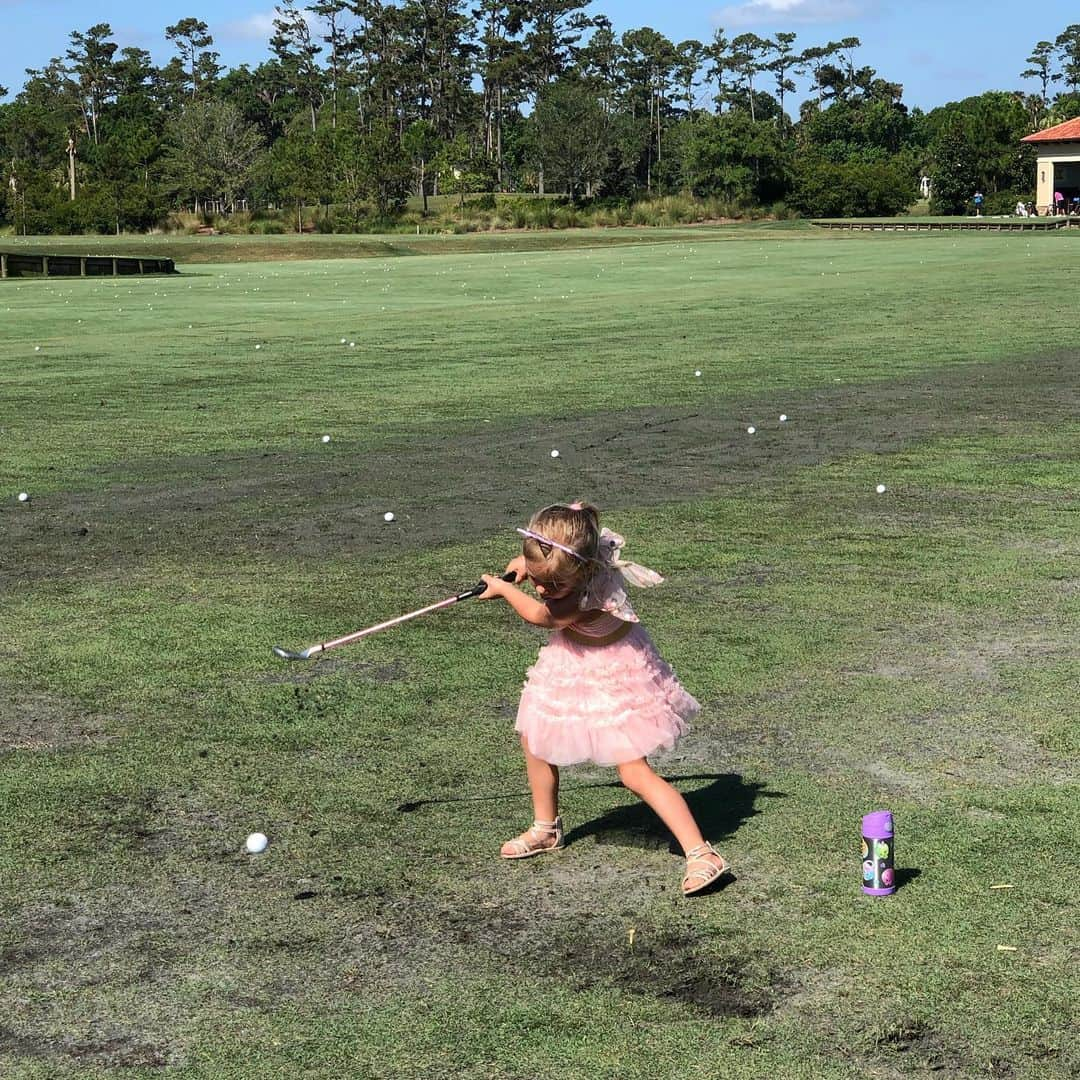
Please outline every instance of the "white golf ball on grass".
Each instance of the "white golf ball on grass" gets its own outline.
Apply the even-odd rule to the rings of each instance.
[[[786,414],[780,414],[779,419],[780,423],[786,422],[788,418]]]
[[[385,522],[391,522],[395,520],[395,516],[393,512],[387,511],[383,516]]]
[[[881,494],[885,493],[887,489],[885,485],[879,483],[875,489],[877,494]]]
[[[18,501],[25,503],[29,501],[29,494],[26,492],[20,492],[18,495]]]
[[[702,374],[701,370],[695,370],[694,375],[699,378],[703,375]]]
[[[558,458],[560,455],[560,451],[554,448],[550,453],[551,458]]]
[[[331,442],[331,437],[327,434],[323,435],[321,440],[324,444]]]
[[[752,425],[748,426],[746,430],[748,434],[755,434],[756,428]]]
[[[263,852],[266,848],[268,844],[268,839],[266,835],[259,832],[251,833],[246,839],[245,844],[245,849],[252,854],[257,854]]]

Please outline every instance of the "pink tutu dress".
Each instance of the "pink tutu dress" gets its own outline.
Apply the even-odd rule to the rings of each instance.
[[[618,558],[624,539],[604,528],[601,534],[602,565],[581,601],[582,611],[604,611],[600,617],[554,631],[527,675],[515,726],[533,755],[557,767],[590,761],[603,766],[619,765],[673,747],[701,706],[681,685],[632,611],[623,586],[627,580],[646,587],[664,580],[654,572]]]

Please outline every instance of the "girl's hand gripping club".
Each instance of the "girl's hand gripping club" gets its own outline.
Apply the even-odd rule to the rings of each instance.
[[[486,591],[487,587],[483,581],[469,590],[413,612],[330,641],[314,645],[300,652],[289,651],[279,645],[272,648],[273,653],[280,658],[288,660],[306,660],[320,653],[352,642],[420,616],[454,604],[460,601],[479,596]],[[516,574],[511,570],[502,576],[503,580],[512,581],[516,580]]]

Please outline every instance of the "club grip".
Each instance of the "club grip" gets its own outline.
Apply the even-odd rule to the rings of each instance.
[[[481,595],[487,588],[487,584],[482,581],[471,589],[458,595],[455,600],[463,600]],[[507,581],[514,581],[516,576],[513,570],[501,575],[502,580]]]

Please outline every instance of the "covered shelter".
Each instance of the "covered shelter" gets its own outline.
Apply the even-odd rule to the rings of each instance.
[[[1069,212],[1079,205],[1073,201],[1080,198],[1080,116],[1026,137],[1021,142],[1034,145],[1037,151],[1037,176],[1036,203],[1040,213]],[[1062,198],[1061,204],[1054,198],[1058,193]]]

